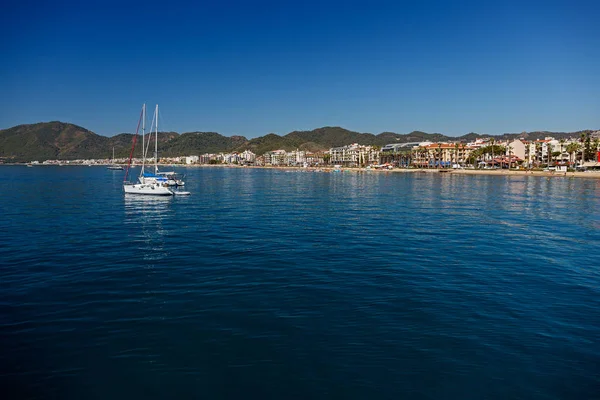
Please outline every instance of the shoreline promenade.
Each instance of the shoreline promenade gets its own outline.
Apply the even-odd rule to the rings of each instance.
[[[367,169],[364,167],[347,167],[335,168],[331,166],[315,167],[273,166],[245,166],[225,164],[199,164],[181,165],[163,164],[171,167],[182,168],[235,168],[268,169],[314,172],[334,172],[389,173],[439,173],[450,174],[473,175],[510,176],[528,176],[551,177],[568,177],[600,179],[600,171],[589,171],[583,172],[575,171],[563,172],[532,170],[512,170],[501,169],[495,170],[473,169],[431,169],[423,168],[419,169],[415,168]],[[0,166],[24,166],[27,164],[17,164],[7,163]],[[63,164],[60,166],[85,166],[81,164]],[[41,167],[58,166],[40,164],[35,166],[36,168]],[[102,167],[106,165],[90,165],[94,167]]]
[[[566,172],[522,170],[508,170],[504,169],[500,170],[468,169],[429,169],[405,168],[383,169],[367,169],[363,167],[342,167],[337,169],[330,166],[324,167],[311,167],[275,166],[245,166],[212,164],[214,165],[202,164],[200,165],[183,165],[180,167],[203,168],[209,168],[213,167],[220,168],[233,168],[270,169],[296,171],[319,172],[332,172],[336,170],[340,172],[383,173],[442,173],[451,174],[474,175],[509,176],[529,176],[552,177],[570,177],[600,179],[600,171],[578,172]]]

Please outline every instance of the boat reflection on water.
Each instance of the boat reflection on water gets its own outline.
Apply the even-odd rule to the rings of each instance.
[[[167,239],[166,235],[168,222],[172,215],[173,196],[141,196],[133,194],[125,194],[124,198],[125,224],[125,228],[129,232],[128,236],[141,256],[141,261],[144,267],[151,267],[157,262],[164,259],[169,256],[165,242]]]
[[[173,196],[151,195],[146,195],[142,196],[135,194],[125,193],[124,198],[124,202],[127,210],[130,206],[136,209],[134,210],[141,211],[147,210],[150,211],[155,212],[159,211],[164,208],[166,210],[169,205],[173,202]]]
[[[173,196],[152,196],[148,195],[142,196],[134,194],[129,194],[125,193],[124,198],[125,212],[126,216],[132,218],[127,222],[139,223],[149,219],[148,222],[161,223],[163,219],[166,219],[172,211],[171,207],[173,200]]]

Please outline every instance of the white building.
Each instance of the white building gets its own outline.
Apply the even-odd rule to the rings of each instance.
[[[246,150],[240,154],[240,159],[243,160],[248,163],[254,163],[256,159],[256,154],[248,150]]]
[[[227,154],[222,154],[222,158],[224,163],[229,164],[235,164],[239,163],[240,158],[238,154],[236,153],[231,153]]]
[[[286,159],[286,151],[284,150],[273,150],[275,151],[271,151],[264,154],[264,159],[265,165],[285,165]]]
[[[366,146],[355,143],[354,144],[330,149],[330,164],[349,166],[357,166],[366,165],[378,162],[380,152],[372,146]]]
[[[199,156],[186,156],[185,159],[185,163],[188,165],[196,163],[199,161]]]

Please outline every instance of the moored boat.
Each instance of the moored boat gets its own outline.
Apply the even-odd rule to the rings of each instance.
[[[169,172],[158,172],[155,174],[159,177],[163,177],[167,179],[167,185],[170,186],[184,186],[185,182],[178,175],[178,174],[173,171]]]
[[[168,196],[172,196],[174,193],[168,187],[155,183],[146,183],[142,184],[124,183],[124,191],[126,194],[147,195]]]
[[[113,149],[113,154],[111,166],[110,164],[107,168],[107,169],[112,170],[123,170],[123,167],[114,163],[115,158],[114,155],[114,146]]]
[[[144,141],[142,146],[142,164],[140,174],[138,179],[140,183],[132,183],[127,181],[127,178],[132,159],[140,123],[138,121],[138,127],[133,142],[127,169],[123,185],[124,192],[127,194],[146,195],[161,196],[172,196],[174,192],[169,189],[165,178],[161,179],[146,179],[145,175],[145,170],[147,151]],[[143,141],[145,134],[145,121],[146,107],[144,103],[142,110],[140,119],[142,120],[142,135]],[[158,124],[156,122],[155,143],[155,154],[158,154]],[[158,157],[155,157],[155,172],[158,172]],[[158,119],[158,105],[156,105],[155,118]],[[150,144],[151,135],[148,139]]]

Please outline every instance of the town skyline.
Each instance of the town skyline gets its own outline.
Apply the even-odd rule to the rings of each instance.
[[[467,142],[480,138],[492,138],[498,141],[520,137],[529,140],[543,139],[550,135],[560,139],[581,138],[582,134],[595,134],[600,131],[589,130],[577,132],[524,132],[497,136],[472,133],[458,137],[452,137],[437,133],[413,132],[406,134],[401,134],[390,132],[376,134],[355,132],[338,127],[323,127],[308,131],[295,131],[282,136],[271,134],[251,139],[241,136],[228,137],[214,132],[159,132],[160,152],[163,156],[175,156],[185,154],[199,154],[209,152],[226,152],[250,150],[258,154],[280,149],[287,150],[322,151],[335,147],[355,143],[382,147],[391,144],[423,142]],[[134,133],[124,133],[110,137],[99,135],[83,127],[69,123],[51,122],[17,126],[0,131],[0,157],[5,160],[22,161],[59,158],[68,159],[80,159],[101,158],[113,152],[120,157],[130,154]],[[152,134],[147,130],[146,135]]]
[[[288,151],[280,149],[267,151],[262,154],[256,154],[250,150],[199,154],[151,158],[150,165],[155,159],[158,164],[183,164],[187,165],[212,164],[266,166],[293,166],[316,167],[323,166],[370,167],[437,168],[463,168],[467,166],[474,169],[483,165],[487,168],[539,168],[544,162],[547,168],[562,167],[566,173],[567,168],[600,168],[600,131],[583,134],[580,139],[575,137],[557,139],[553,137],[531,140],[516,138],[503,140],[486,137],[480,137],[468,142],[436,141],[426,141],[407,143],[394,143],[383,146],[352,144],[334,147],[321,151],[292,150]],[[41,165],[63,165],[67,164],[92,166],[119,163],[143,164],[143,158],[132,157],[132,152],[128,158],[60,160],[61,159],[46,159]],[[39,161],[33,160],[28,164],[39,165]],[[4,159],[0,157],[0,164],[4,163]]]

